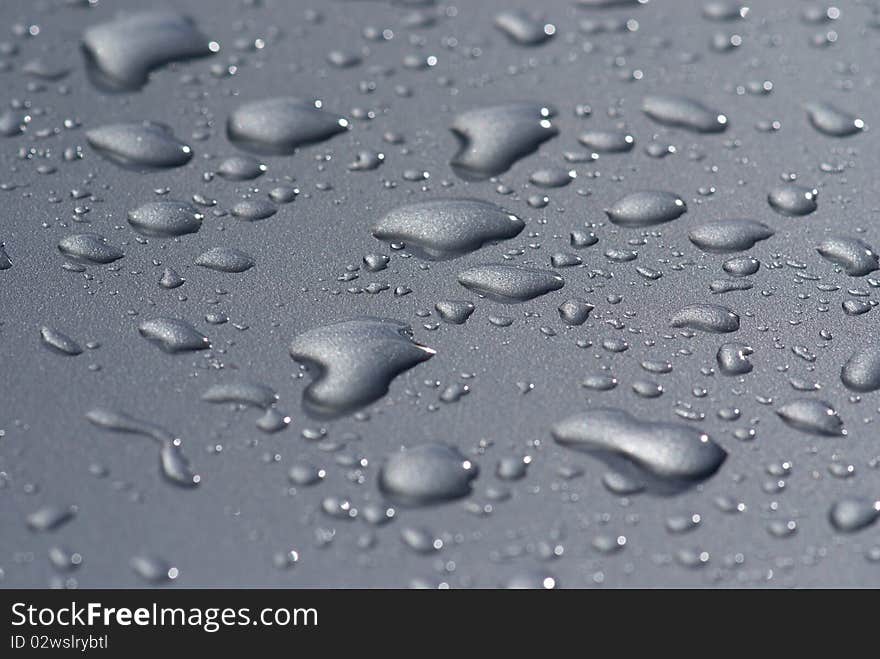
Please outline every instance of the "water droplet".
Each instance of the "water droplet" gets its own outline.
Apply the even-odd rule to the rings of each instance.
[[[435,303],[435,309],[442,320],[446,322],[459,325],[465,323],[475,310],[474,304],[468,301],[450,300],[445,300]]]
[[[115,91],[134,91],[146,84],[151,71],[168,63],[212,54],[208,39],[200,33],[191,18],[170,10],[155,10],[130,14],[87,28],[83,35],[82,45],[87,61],[91,79],[100,87]]]
[[[633,136],[623,131],[607,131],[594,130],[581,133],[578,137],[579,142],[593,151],[600,153],[621,153],[630,151],[633,147],[635,143]]]
[[[185,487],[196,487],[200,482],[200,477],[192,471],[189,461],[176,443],[172,441],[163,443],[160,449],[160,466],[163,476],[173,483]]]
[[[769,238],[774,235],[774,231],[763,223],[747,219],[729,219],[731,220],[712,221],[704,223],[693,228],[688,235],[691,242],[699,248],[705,251],[715,253],[725,253],[743,251],[750,249],[758,242]]]
[[[247,156],[232,156],[223,159],[218,166],[216,171],[218,175],[227,180],[236,181],[244,181],[256,179],[266,171],[266,166],[257,160]]]
[[[494,20],[494,25],[510,39],[515,44],[527,46],[536,46],[550,39],[555,33],[555,27],[522,10],[509,10],[498,14]]]
[[[107,264],[124,257],[123,251],[112,245],[102,235],[91,233],[85,234],[76,234],[65,237],[58,244],[59,251],[66,257],[75,262],[83,264]]]
[[[202,350],[210,348],[210,342],[207,338],[187,322],[178,319],[168,318],[158,318],[142,321],[138,328],[141,335],[168,353],[173,353]]]
[[[396,502],[413,506],[423,506],[452,500],[468,496],[471,490],[471,484],[478,474],[478,467],[455,449],[442,444],[433,443],[401,450],[391,455],[383,466],[379,476],[379,485],[382,491]]]
[[[643,102],[642,109],[653,120],[664,125],[686,129],[701,133],[715,133],[724,131],[727,127],[728,121],[725,115],[709,108],[696,100],[681,96],[669,96],[660,95],[646,97]]]
[[[232,208],[232,214],[238,219],[251,222],[266,219],[276,214],[277,210],[276,206],[266,199],[248,199],[237,202]]]
[[[478,249],[485,244],[511,238],[519,234],[525,225],[521,219],[488,202],[469,199],[438,199],[407,205],[394,209],[382,217],[373,228],[373,234],[376,238],[389,242],[405,241],[409,248],[416,248],[425,256],[435,259],[451,258]]]
[[[172,567],[167,561],[157,556],[149,555],[139,555],[134,557],[130,561],[130,567],[137,575],[145,581],[151,584],[156,585],[170,581],[177,577],[178,573],[177,568]]]
[[[726,260],[722,265],[723,270],[729,274],[736,277],[744,277],[753,275],[758,272],[760,265],[760,261],[751,257],[737,257]]]
[[[202,396],[203,401],[220,404],[227,403],[234,403],[262,408],[267,408],[276,403],[279,395],[271,387],[261,384],[246,382],[213,384]]]
[[[844,137],[853,135],[865,130],[865,124],[862,119],[843,111],[830,104],[822,102],[806,104],[807,116],[812,126],[821,133],[833,137]]]
[[[347,120],[296,98],[282,97],[246,103],[234,111],[229,117],[227,124],[227,133],[230,140],[240,148],[260,154],[289,155],[301,147],[326,140],[346,130],[348,125]]]
[[[230,273],[241,273],[247,271],[255,265],[254,259],[248,254],[240,250],[234,248],[224,247],[215,247],[204,252],[195,258],[194,264],[213,270]]]
[[[634,228],[650,226],[671,221],[679,217],[687,211],[687,207],[683,199],[671,192],[649,190],[631,193],[620,199],[605,211],[611,221],[621,226]]]
[[[458,115],[454,120],[450,129],[460,141],[462,147],[450,162],[451,167],[462,178],[468,180],[482,180],[505,172],[519,159],[535,151],[543,142],[556,136],[559,130],[549,121],[554,113],[552,109],[535,103],[516,103],[471,110]]]
[[[138,171],[146,171],[183,166],[189,162],[193,154],[192,149],[175,137],[170,127],[156,122],[133,122],[106,125],[86,131],[86,138],[90,146],[103,157],[121,167]]]
[[[569,299],[562,303],[558,308],[558,312],[561,319],[567,324],[573,326],[578,326],[583,324],[587,319],[595,307],[584,300],[578,299]]]
[[[701,481],[714,474],[725,460],[727,453],[706,435],[691,427],[678,423],[643,422],[620,409],[597,408],[568,418],[554,425],[551,432],[558,444],[586,452],[611,455],[622,459],[649,475],[667,483]]]
[[[864,276],[873,271],[880,269],[880,262],[877,254],[870,245],[860,239],[843,237],[828,237],[820,243],[816,249],[822,257],[843,268],[847,275],[857,277]]]
[[[857,349],[849,358],[841,369],[841,380],[846,387],[852,390],[860,392],[868,392],[880,389],[880,346],[872,345],[867,345]]]
[[[848,497],[834,503],[829,512],[829,520],[836,530],[846,533],[852,533],[872,525],[880,516],[880,502],[862,498]]]
[[[76,506],[68,506],[46,505],[29,514],[26,519],[27,526],[34,531],[41,532],[52,531],[57,529],[73,519],[77,512]]]
[[[553,271],[501,264],[479,266],[465,270],[458,275],[458,281],[463,286],[493,300],[506,303],[523,302],[562,288],[565,280]]]
[[[41,338],[44,344],[58,353],[70,356],[75,356],[82,353],[82,349],[78,342],[62,332],[49,327],[41,327],[40,332]]]
[[[821,400],[804,398],[792,401],[782,406],[776,410],[777,415],[787,424],[794,428],[811,434],[829,436],[839,436],[847,434],[843,427],[843,422],[829,403]]]
[[[803,216],[814,212],[817,208],[818,190],[790,183],[775,187],[768,194],[768,201],[771,207],[780,214],[788,216]]]
[[[167,200],[148,202],[128,212],[128,223],[140,234],[153,237],[174,237],[197,232],[201,227],[204,216],[193,206],[185,202]]]
[[[303,404],[307,412],[320,417],[333,417],[351,413],[376,401],[387,393],[392,380],[400,374],[433,356],[434,351],[411,340],[409,326],[392,320],[367,318],[340,322],[310,330],[296,337],[288,348],[293,359],[315,370],[314,380],[303,392]]]
[[[682,308],[672,317],[671,322],[673,327],[690,329],[713,333],[726,333],[738,331],[740,325],[740,319],[738,315],[728,308],[720,305],[706,304],[692,304]]]
[[[753,370],[753,366],[749,360],[749,356],[753,354],[754,350],[749,345],[742,343],[726,343],[721,345],[717,353],[717,361],[722,374],[734,376],[747,374]]]

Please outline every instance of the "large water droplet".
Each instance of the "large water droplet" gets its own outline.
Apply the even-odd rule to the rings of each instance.
[[[82,353],[82,349],[78,342],[62,332],[49,327],[42,327],[40,330],[41,339],[46,346],[61,354],[71,356],[75,356]]]
[[[811,434],[829,436],[839,436],[847,434],[841,419],[830,404],[822,400],[802,398],[792,401],[782,406],[776,410],[777,415],[787,424],[794,428]]]
[[[410,248],[414,247],[427,256],[434,259],[449,258],[478,249],[486,243],[512,238],[521,232],[525,225],[521,219],[492,203],[469,199],[438,199],[405,206],[392,210],[379,220],[373,229],[373,235],[378,239],[390,242],[404,241]]]
[[[575,449],[623,459],[652,477],[668,483],[701,481],[714,474],[725,460],[726,452],[705,434],[691,427],[678,423],[643,422],[624,411],[607,408],[597,408],[568,418],[554,425],[551,431],[557,443]]]
[[[749,360],[749,356],[755,352],[748,344],[734,342],[722,344],[719,349],[716,356],[719,367],[723,374],[732,376],[739,375],[743,375],[752,371],[753,366]]]
[[[173,353],[202,350],[210,347],[210,342],[207,338],[187,322],[178,319],[168,318],[159,318],[142,321],[138,328],[141,335],[168,353]]]
[[[457,449],[441,444],[434,443],[401,450],[391,455],[383,466],[379,476],[379,483],[381,490],[395,501],[406,505],[421,506],[448,501],[470,495],[472,481],[478,474],[477,466],[462,455]]]
[[[555,27],[522,10],[509,10],[498,14],[494,20],[494,25],[501,31],[513,42],[520,45],[533,46],[541,44],[551,38],[555,33]]]
[[[409,326],[393,320],[366,318],[336,323],[312,329],[296,337],[288,348],[294,360],[314,369],[314,380],[303,392],[303,405],[309,413],[322,417],[332,417],[344,415],[371,404],[386,394],[393,379],[403,372],[432,357],[435,351],[412,341]]]
[[[193,154],[190,147],[176,138],[169,126],[153,122],[133,122],[106,125],[86,131],[86,138],[90,146],[103,157],[120,166],[129,169],[144,171],[182,166],[189,162]]]
[[[816,249],[822,257],[843,268],[847,275],[857,277],[866,275],[873,271],[880,269],[880,261],[878,255],[870,245],[859,239],[836,236],[827,238],[820,243]]]
[[[442,320],[446,322],[459,325],[464,324],[473,313],[475,309],[475,305],[469,301],[453,300],[443,300],[435,303],[435,309]]]
[[[135,13],[93,26],[84,31],[82,43],[91,79],[102,88],[118,91],[135,91],[146,84],[150,71],[170,62],[212,54],[209,40],[199,32],[191,18],[170,10],[156,10]]]
[[[348,120],[318,108],[308,102],[290,97],[281,97],[246,103],[235,110],[229,117],[227,124],[227,133],[230,141],[243,149],[262,154],[289,155],[300,147],[326,140],[347,129]]]
[[[78,263],[87,264],[107,264],[124,257],[123,251],[112,245],[102,235],[91,233],[85,234],[76,234],[65,237],[58,244],[59,251],[67,258]]]
[[[620,199],[605,211],[611,221],[618,225],[626,227],[644,227],[668,222],[681,216],[688,209],[682,198],[671,192],[652,190],[631,193]]]
[[[579,142],[593,151],[601,153],[617,153],[628,152],[633,148],[635,141],[632,135],[622,131],[607,131],[594,130],[581,133],[578,137]]]
[[[749,250],[758,242],[766,239],[774,235],[774,231],[766,225],[760,222],[748,219],[729,219],[731,220],[711,221],[694,227],[688,234],[690,241],[699,248],[708,252],[725,253]]]
[[[523,302],[562,288],[565,280],[553,271],[501,264],[478,266],[459,273],[458,280],[461,285],[491,299],[506,303]]]
[[[146,203],[128,212],[128,222],[137,232],[143,235],[157,237],[174,237],[197,232],[200,229],[204,215],[189,203],[178,201],[165,200]]]
[[[829,512],[829,520],[836,530],[846,533],[856,532],[873,524],[880,516],[880,501],[874,501],[863,498],[847,497],[834,503]]]
[[[841,369],[841,379],[844,385],[852,390],[860,392],[868,392],[880,389],[880,346],[874,345],[868,345],[859,348],[850,356]]]
[[[790,183],[774,187],[768,194],[768,201],[771,207],[780,214],[790,216],[803,216],[814,212],[817,208],[818,190]]]
[[[266,385],[246,382],[213,384],[202,396],[202,400],[213,403],[236,403],[265,409],[277,402],[278,396],[274,389]]]
[[[720,305],[706,304],[692,304],[684,307],[674,314],[671,321],[673,327],[690,329],[713,333],[727,333],[737,331],[740,326],[740,319],[738,315],[728,308]]]
[[[812,126],[821,133],[833,137],[844,137],[853,135],[865,130],[865,124],[862,119],[843,111],[828,103],[817,102],[807,104],[806,109],[808,118]]]
[[[681,96],[673,96],[657,95],[644,98],[642,109],[650,118],[664,125],[686,129],[702,133],[715,133],[724,131],[728,124],[727,116],[709,108],[697,100]]]
[[[194,259],[194,264],[210,269],[222,272],[233,273],[241,273],[247,271],[255,265],[253,257],[243,251],[227,247],[215,247],[204,252]]]
[[[543,142],[556,136],[559,130],[549,121],[554,113],[552,109],[535,103],[517,103],[471,110],[458,115],[449,129],[460,139],[461,148],[450,162],[451,167],[462,178],[469,180],[482,180],[505,172],[519,159],[535,151]]]

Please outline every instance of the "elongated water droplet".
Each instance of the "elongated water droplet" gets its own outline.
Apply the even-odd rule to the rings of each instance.
[[[153,555],[137,555],[132,558],[129,563],[132,570],[142,579],[148,583],[156,585],[172,581],[178,577],[178,570],[163,558]]]
[[[667,96],[659,95],[646,97],[643,102],[642,108],[645,114],[655,121],[664,125],[686,129],[701,133],[715,133],[724,131],[727,127],[729,121],[725,115],[712,109],[693,99],[681,96]]]
[[[236,218],[246,221],[257,221],[269,218],[276,214],[278,208],[267,199],[247,199],[236,203],[232,208],[232,213]]]
[[[373,228],[373,235],[378,239],[390,242],[403,241],[411,248],[415,247],[423,254],[433,259],[449,258],[478,249],[484,244],[514,237],[521,232],[525,225],[521,219],[488,202],[468,199],[438,199],[405,206],[392,210],[380,219]]]
[[[253,257],[243,251],[227,247],[215,247],[204,252],[195,258],[194,264],[213,270],[230,273],[241,273],[247,271],[255,265]]]
[[[845,435],[846,431],[843,426],[843,422],[833,407],[828,403],[821,400],[804,398],[792,401],[782,406],[776,410],[777,415],[787,424],[794,428],[810,434],[829,436],[838,436]]]
[[[726,458],[726,452],[705,434],[691,427],[676,423],[644,422],[619,409],[597,408],[568,418],[554,425],[551,431],[557,443],[573,449],[623,458],[648,474],[663,481],[698,481],[706,479],[717,471]]]
[[[816,248],[818,253],[824,258],[833,263],[842,267],[847,275],[857,277],[864,276],[880,268],[880,261],[878,255],[872,247],[860,239],[843,237],[838,237],[825,238]]]
[[[732,219],[726,220],[706,222],[693,228],[688,235],[691,242],[704,251],[716,253],[726,253],[749,250],[758,242],[769,238],[774,235],[774,231],[763,223],[747,219]]]
[[[64,333],[49,327],[41,327],[40,332],[41,338],[44,344],[58,353],[70,356],[75,356],[82,353],[82,347],[73,339]]]
[[[59,251],[67,258],[78,263],[87,264],[107,264],[124,257],[122,250],[110,244],[104,236],[92,233],[85,234],[77,234],[65,237],[58,244]]]
[[[671,322],[673,327],[690,329],[713,333],[726,333],[738,331],[740,325],[740,319],[738,315],[728,308],[720,305],[706,304],[693,304],[684,307],[673,315]]]
[[[86,138],[90,146],[102,156],[113,163],[125,168],[141,171],[178,167],[188,164],[193,154],[192,149],[175,137],[170,127],[163,124],[152,122],[133,122],[107,125],[92,129],[86,132]]]
[[[246,156],[234,156],[223,159],[216,169],[218,175],[227,180],[236,181],[241,181],[252,180],[259,177],[266,171],[267,167],[259,161],[253,158]]]
[[[550,39],[555,33],[555,27],[522,10],[510,10],[498,14],[494,20],[494,25],[510,39],[515,44],[527,46],[536,46]]]
[[[243,382],[213,384],[202,396],[202,400],[213,403],[234,403],[262,408],[268,408],[278,400],[278,394],[272,388],[262,384]]]
[[[207,338],[187,322],[178,319],[168,318],[158,318],[144,321],[137,327],[141,335],[168,353],[203,350],[210,348],[210,342]]]
[[[27,516],[26,523],[31,530],[42,532],[55,530],[62,526],[74,518],[78,509],[74,506],[67,506],[47,505],[40,508]]]
[[[564,278],[552,271],[508,265],[486,265],[467,269],[459,274],[458,280],[461,285],[491,299],[506,303],[523,302],[562,288],[564,284]]]
[[[859,133],[865,129],[865,124],[863,120],[840,109],[830,104],[822,102],[806,104],[807,116],[812,126],[821,133],[833,137],[846,137]]]
[[[631,150],[635,144],[635,140],[632,135],[622,131],[602,131],[594,130],[581,133],[578,137],[579,142],[593,151],[600,153],[618,153],[627,152]]]
[[[679,217],[686,212],[687,207],[683,199],[674,193],[654,190],[648,190],[631,193],[620,199],[605,211],[610,220],[617,225],[636,228],[650,226],[671,221]]]
[[[201,227],[204,216],[193,206],[185,202],[168,200],[148,202],[128,212],[128,222],[139,234],[155,237],[174,237],[197,232]]]
[[[200,476],[192,471],[189,461],[174,441],[164,442],[160,450],[160,461],[161,471],[164,477],[175,484],[184,487],[194,487],[198,485],[201,480]]]
[[[234,111],[229,117],[227,124],[227,133],[230,140],[242,149],[262,154],[289,155],[300,147],[326,140],[346,130],[348,126],[348,120],[318,108],[313,104],[291,97],[281,97],[246,103]]]

